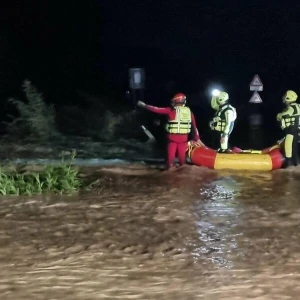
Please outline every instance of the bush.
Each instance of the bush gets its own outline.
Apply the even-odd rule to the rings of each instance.
[[[15,118],[12,122],[8,124],[8,132],[19,136],[21,135],[23,136],[27,134],[36,139],[45,141],[59,136],[56,126],[56,121],[55,111],[53,105],[47,105],[44,99],[42,94],[38,92],[36,87],[32,85],[31,81],[25,80],[22,86],[28,102],[29,103],[25,103],[19,100],[15,99],[11,99],[9,100],[17,109],[19,116]]]
[[[81,101],[87,104],[79,106],[65,106],[58,109],[58,120],[59,128],[62,133],[69,134],[87,136],[94,138],[96,140],[100,140],[109,141],[121,138],[139,138],[145,136],[140,128],[139,119],[140,113],[130,107],[125,108],[121,111],[120,106],[113,104],[116,102],[103,96],[98,97],[83,93],[80,95],[85,98]],[[106,103],[110,101],[110,106]]]
[[[137,111],[128,111],[121,114],[115,114],[108,110],[102,118],[102,125],[99,131],[99,138],[106,140],[112,140],[118,138],[132,138],[137,137],[137,133],[141,133],[140,126],[138,122],[138,115]]]
[[[102,117],[102,125],[100,129],[99,127],[99,137],[104,140],[111,140],[115,138],[117,130],[122,120],[122,116],[120,115],[113,114],[110,110],[106,111]]]
[[[70,162],[65,162],[63,159],[61,165],[57,166],[48,165],[41,172],[28,172],[22,173],[15,171],[5,171],[4,167],[0,167],[0,195],[28,195],[41,194],[46,192],[51,193],[68,193],[76,191],[80,188],[81,184],[78,178],[78,169]]]

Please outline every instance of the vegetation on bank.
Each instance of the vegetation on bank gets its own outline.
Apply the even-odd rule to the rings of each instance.
[[[46,193],[71,193],[77,191],[82,185],[78,177],[78,168],[71,163],[74,157],[73,155],[69,161],[62,160],[61,164],[57,165],[46,165],[41,171],[37,172],[19,171],[15,168],[12,170],[6,167],[0,167],[0,195],[36,195]]]
[[[120,138],[134,138],[145,137],[140,127],[139,118],[140,113],[131,104],[118,109],[118,105],[112,99],[105,97],[98,97],[84,93],[77,94],[81,100],[75,105],[70,105],[66,104],[53,106],[50,99],[49,103],[45,100],[43,94],[38,91],[37,87],[33,85],[31,81],[25,80],[21,86],[25,96],[23,100],[12,98],[9,101],[14,111],[14,116],[10,116],[11,121],[6,123],[8,137],[23,139],[25,138],[36,142],[59,141],[63,141],[68,135],[77,136],[87,136],[92,138],[96,141],[111,141]]]
[[[33,153],[40,146],[49,148],[58,146],[57,151],[68,148],[82,149],[91,146],[81,138],[88,138],[98,146],[87,149],[89,154],[95,147],[102,157],[114,157],[119,154],[123,155],[124,151],[133,152],[137,150],[144,153],[145,149],[141,147],[141,143],[136,143],[137,140],[144,141],[146,137],[140,126],[146,122],[145,118],[141,121],[141,112],[134,108],[132,104],[125,102],[123,106],[117,105],[124,100],[120,99],[116,102],[104,97],[97,97],[84,93],[79,95],[82,99],[81,104],[66,104],[62,106],[51,104],[51,100],[46,102],[43,95],[29,80],[24,80],[22,87],[25,97],[21,99],[12,98],[8,101],[11,105],[10,110],[12,114],[10,122],[6,123],[6,134],[2,140],[3,144],[8,142],[13,145],[17,141],[24,149],[24,145],[30,145]],[[79,179],[77,167],[72,164],[72,159],[66,162],[64,160],[58,165],[49,165],[37,172],[31,172],[17,168],[11,169],[7,166],[0,166],[0,195],[36,195],[46,193],[70,193],[83,188],[94,189],[93,183],[88,186]],[[2,148],[2,157],[8,158],[10,150],[6,153]],[[120,148],[113,148],[116,142],[120,144]],[[99,152],[104,148],[107,153]]]
[[[26,96],[26,102],[12,98],[8,101],[17,109],[18,117],[13,117],[11,122],[7,125],[8,133],[19,138],[21,136],[32,137],[37,140],[42,141],[46,141],[51,139],[60,137],[60,134],[57,129],[56,122],[56,114],[54,106],[52,104],[48,105],[44,100],[43,96],[31,82],[27,80],[25,80],[22,86],[24,92]]]

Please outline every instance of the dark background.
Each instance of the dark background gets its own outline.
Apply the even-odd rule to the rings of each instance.
[[[7,103],[8,97],[20,97],[22,80],[28,78],[44,93],[46,100],[58,106],[68,104],[80,104],[81,99],[78,95],[80,91],[86,91],[92,94],[111,97],[114,107],[128,102],[128,108],[132,105],[125,96],[128,86],[128,67],[145,67],[146,75],[145,102],[157,105],[167,105],[172,94],[179,91],[187,94],[189,104],[195,113],[199,128],[204,140],[209,140],[208,121],[213,113],[209,105],[209,92],[216,83],[229,93],[232,104],[236,106],[239,114],[233,139],[243,145],[249,143],[248,115],[259,109],[264,116],[265,144],[271,143],[281,136],[275,116],[282,108],[281,97],[288,88],[300,93],[298,87],[300,72],[299,66],[300,34],[299,18],[300,14],[300,4],[284,1],[244,1],[240,0],[222,1],[191,1],[168,0],[118,1],[93,0],[85,1],[52,1],[48,0],[30,1],[17,1],[1,2],[0,13],[0,79],[1,121],[5,121],[10,109]],[[249,83],[257,72],[265,86],[261,95],[264,104],[250,106],[248,102],[252,94],[249,90]]]

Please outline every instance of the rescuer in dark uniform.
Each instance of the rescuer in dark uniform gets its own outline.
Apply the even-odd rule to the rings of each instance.
[[[298,97],[296,93],[292,90],[288,90],[284,95],[282,99],[286,107],[282,112],[277,115],[277,120],[280,122],[281,128],[284,132],[284,141],[285,163],[286,167],[292,166],[296,166],[300,164],[298,149],[298,137],[300,130],[300,104],[296,103]]]
[[[229,151],[228,146],[228,141],[231,133],[234,127],[234,123],[237,117],[236,109],[228,103],[229,99],[228,93],[222,91],[220,92],[216,90],[217,94],[214,95],[211,100],[211,107],[216,110],[213,120],[210,123],[210,129],[219,133],[220,133],[220,147],[217,152],[225,153]]]

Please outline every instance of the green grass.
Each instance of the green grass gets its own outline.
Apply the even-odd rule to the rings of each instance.
[[[63,159],[61,164],[57,166],[53,165],[47,165],[44,169],[39,172],[18,172],[17,170],[9,171],[4,167],[0,167],[0,195],[36,195],[46,193],[71,193],[77,191],[81,187],[81,183],[78,177],[78,169],[70,162],[65,162]]]

